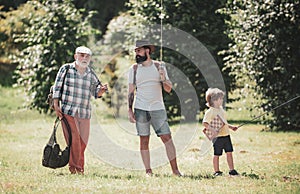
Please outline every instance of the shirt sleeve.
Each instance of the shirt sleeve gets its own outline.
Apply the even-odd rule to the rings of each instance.
[[[95,99],[99,98],[98,95],[99,92],[101,87],[101,83],[99,79],[95,73],[94,74],[93,70],[90,69],[91,75],[92,75],[91,82],[90,93],[91,91],[92,97],[93,95]]]
[[[133,65],[132,65],[129,70],[128,75],[128,84],[133,84],[133,73],[134,75]]]
[[[56,77],[53,91],[53,99],[57,99],[60,98],[61,94],[61,90],[63,82],[63,79],[67,72],[67,68],[66,66],[68,65],[65,65],[61,67],[58,72]]]
[[[165,72],[165,76],[166,80],[169,80],[169,78],[166,67],[165,66],[163,67]]]
[[[203,119],[202,123],[210,123],[212,119],[212,111],[210,111],[210,109],[206,111]]]

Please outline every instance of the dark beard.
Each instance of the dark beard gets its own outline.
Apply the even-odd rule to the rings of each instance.
[[[141,63],[147,60],[147,56],[146,55],[142,56],[138,55],[136,57],[136,63]]]

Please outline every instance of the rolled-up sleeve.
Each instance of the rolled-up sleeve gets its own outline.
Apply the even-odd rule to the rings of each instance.
[[[93,78],[91,85],[92,84],[91,90],[92,89],[91,93],[92,93],[95,99],[99,98],[98,95],[99,92],[101,88],[100,80],[98,78],[94,73],[92,78]],[[96,87],[93,87],[94,86]]]
[[[66,65],[65,65],[61,67],[58,72],[56,77],[54,86],[53,91],[53,98],[56,99],[61,98],[59,97],[63,94],[61,94],[61,90],[63,82],[63,79],[66,73],[67,73],[66,70],[67,70]]]

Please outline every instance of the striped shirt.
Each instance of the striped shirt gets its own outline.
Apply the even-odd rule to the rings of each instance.
[[[91,96],[98,97],[98,93],[100,86],[98,82],[98,78],[93,74],[91,68],[87,67],[86,71],[82,76],[75,67],[75,62],[72,63],[63,65],[59,70],[55,81],[53,94],[53,98],[61,99],[61,108],[63,113],[74,117],[77,112],[79,117],[79,118],[90,119],[91,115],[91,106],[90,102]],[[65,75],[66,75],[62,93],[60,92],[62,87],[63,79]],[[67,71],[67,65],[69,65],[69,70]]]

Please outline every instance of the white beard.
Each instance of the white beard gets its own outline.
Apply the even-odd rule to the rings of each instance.
[[[82,63],[77,60],[76,59],[76,64],[81,67],[84,68],[88,67],[89,63],[90,62],[85,63]]]

